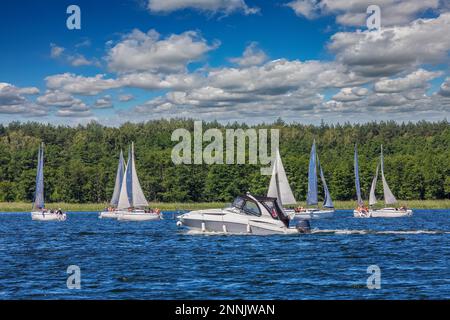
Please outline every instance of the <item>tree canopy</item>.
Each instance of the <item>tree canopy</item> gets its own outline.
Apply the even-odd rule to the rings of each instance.
[[[51,125],[34,122],[23,123],[13,122],[7,125],[0,125],[0,201],[33,201],[38,147],[42,140],[45,144],[45,201],[82,203],[109,201],[112,194],[119,153],[122,148],[126,154],[129,143],[134,140],[136,152],[136,165],[141,184],[147,198],[152,201],[181,201],[185,202],[212,201],[229,201],[238,194],[248,191],[262,195],[267,192],[270,177],[261,175],[259,165],[173,164],[171,158],[172,149],[178,142],[171,141],[172,132],[179,127],[193,131],[195,121],[189,119],[153,120],[145,123],[126,123],[118,127],[107,127],[94,122],[76,127]],[[386,122],[359,124],[344,124],[315,126],[296,123],[288,124],[280,120],[273,123],[251,126],[235,123],[226,125],[215,122],[203,122],[203,129],[216,128],[224,131],[228,128],[263,128],[280,130],[280,151],[291,186],[297,199],[305,200],[307,191],[307,174],[309,154],[312,143],[316,138],[318,153],[332,197],[336,200],[350,200],[355,198],[353,163],[354,143],[358,144],[361,184],[363,196],[367,199],[371,181],[379,160],[380,144],[384,145],[386,178],[394,194],[400,199],[439,199],[450,198],[450,126],[448,121],[406,123]]]

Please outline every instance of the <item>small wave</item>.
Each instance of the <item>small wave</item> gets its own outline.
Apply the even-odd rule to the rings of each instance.
[[[394,235],[399,234],[405,235],[406,234],[450,234],[450,231],[428,230],[396,230],[388,231],[364,230],[332,229],[314,229],[310,232],[313,234],[340,234],[344,235],[357,234],[361,235],[368,234],[378,234],[383,235],[383,234],[387,235],[392,234]]]

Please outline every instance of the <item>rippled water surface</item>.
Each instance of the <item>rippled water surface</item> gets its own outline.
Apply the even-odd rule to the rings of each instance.
[[[413,218],[393,219],[354,219],[350,211],[338,211],[334,218],[326,220],[313,220],[313,234],[293,236],[267,236],[193,235],[177,227],[174,220],[136,223],[97,219],[97,213],[69,213],[67,222],[32,222],[29,213],[0,213],[0,299],[242,299],[364,299],[368,298],[389,299],[450,299],[450,210],[416,210]],[[78,265],[81,270],[81,290],[69,290],[66,285],[68,265]],[[377,264],[381,270],[381,290],[367,289],[367,267]]]

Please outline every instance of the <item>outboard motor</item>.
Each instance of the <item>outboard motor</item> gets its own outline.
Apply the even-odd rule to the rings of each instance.
[[[296,227],[300,234],[301,233],[310,233],[311,231],[310,223],[309,220],[301,220],[297,223]]]

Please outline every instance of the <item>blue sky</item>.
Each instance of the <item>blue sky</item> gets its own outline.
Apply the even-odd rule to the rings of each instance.
[[[3,1],[0,13],[0,121],[6,123],[15,120],[77,124],[95,120],[108,125],[118,125],[124,122],[183,116],[210,120],[256,122],[271,120],[280,116],[286,119],[309,123],[328,122],[361,122],[377,120],[441,120],[448,116],[450,103],[449,58],[450,42],[448,38],[450,16],[447,3],[439,0],[382,1],[380,18],[381,31],[368,31],[365,23],[367,6],[378,1],[311,0],[275,1],[239,0],[133,0],[95,1],[28,0],[24,1]],[[69,30],[66,26],[67,6],[77,4],[81,10],[81,30]]]

